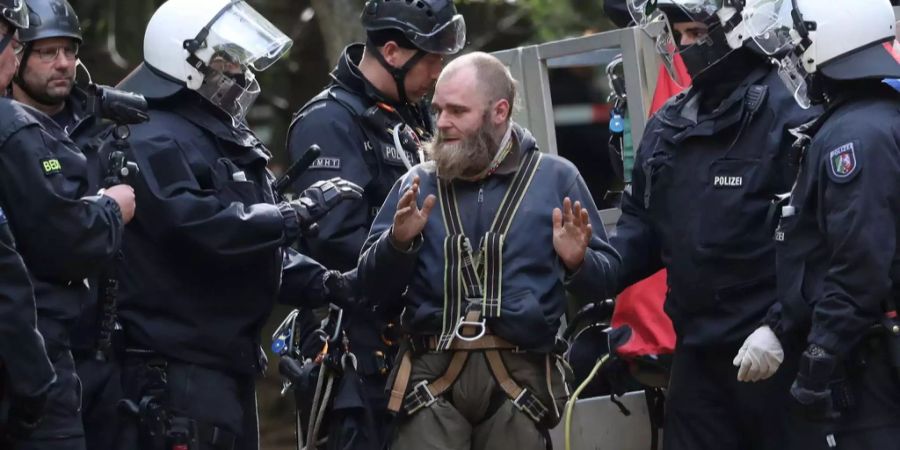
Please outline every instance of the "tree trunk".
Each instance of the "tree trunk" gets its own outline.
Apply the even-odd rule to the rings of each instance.
[[[344,47],[353,42],[359,42],[365,40],[365,34],[360,22],[360,15],[363,6],[361,0],[310,0],[316,13],[317,19],[325,45],[325,52],[330,64],[336,63]]]

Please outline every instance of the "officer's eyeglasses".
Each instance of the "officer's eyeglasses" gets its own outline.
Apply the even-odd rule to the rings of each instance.
[[[33,48],[33,53],[38,56],[41,61],[46,62],[51,62],[57,59],[58,56],[61,50],[66,60],[74,61],[78,55],[79,47],[75,44],[70,46],[60,46],[37,48]]]
[[[14,54],[19,55],[24,51],[24,46],[22,42],[15,38],[11,38],[11,43],[14,53]]]
[[[8,34],[0,34],[0,37],[4,38],[7,36],[9,36],[9,44],[12,48],[15,55],[18,55],[22,53],[24,49],[24,44],[15,37]]]

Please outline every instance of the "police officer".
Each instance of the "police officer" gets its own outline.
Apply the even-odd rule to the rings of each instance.
[[[75,90],[76,65],[80,46],[83,40],[78,17],[67,0],[31,0],[27,2],[33,22],[29,28],[21,31],[19,37],[24,47],[20,59],[20,67],[13,80],[12,90],[14,99],[41,111],[52,118],[67,132],[84,116],[84,94]],[[73,91],[78,93],[73,98]]]
[[[375,215],[396,180],[421,160],[420,143],[430,138],[433,131],[425,100],[440,72],[445,57],[460,51],[465,42],[465,23],[450,0],[425,0],[421,2],[404,2],[369,0],[363,9],[362,22],[367,34],[367,43],[348,45],[331,75],[332,81],[323,91],[300,109],[289,131],[288,146],[292,159],[298,159],[311,144],[319,144],[323,153],[294,185],[301,189],[317,181],[339,176],[364,187],[363,199],[340,205],[320,222],[318,235],[301,237],[301,250],[330,267],[346,271],[355,268],[359,253]],[[376,429],[355,434],[355,448],[375,448],[382,439],[387,418],[384,385],[392,350],[388,344],[392,338],[382,334],[388,326],[389,314],[382,314],[378,320],[371,320],[371,313],[346,311],[343,318],[358,364],[358,372],[364,382],[364,396],[370,410],[376,417]],[[307,330],[317,328],[313,313],[306,310],[301,318]],[[336,420],[331,429],[339,430],[341,426]]]
[[[748,40],[747,21],[741,21],[743,2],[661,0],[656,10],[645,1],[627,1],[639,25],[665,25],[645,28],[654,38],[667,63],[679,52],[694,83],[690,90],[671,99],[649,122],[636,157],[631,186],[623,198],[622,214],[611,242],[622,256],[619,290],[664,268],[668,269],[668,293],[664,307],[676,330],[676,347],[670,375],[663,447],[670,449],[792,449],[788,437],[796,433],[786,414],[789,398],[786,392],[795,373],[789,365],[775,372],[785,352],[768,326],[757,329],[776,299],[773,232],[777,222],[772,201],[789,190],[797,170],[790,163],[791,138],[787,130],[814,117],[814,111],[804,111],[796,105],[760,49]],[[745,8],[756,7],[752,0]]]
[[[123,369],[124,406],[131,416],[116,448],[171,448],[180,444],[199,449],[258,449],[258,429],[255,396],[255,377],[266,367],[259,334],[280,292],[282,300],[295,304],[323,304],[333,300],[333,283],[341,274],[327,271],[314,261],[286,248],[343,198],[359,198],[362,189],[338,178],[312,185],[294,203],[278,202],[271,188],[272,176],[265,167],[271,154],[245,124],[245,115],[261,91],[252,70],[265,70],[289,49],[291,41],[242,0],[169,0],[152,15],[144,37],[144,62],[119,84],[122,89],[145,95],[150,107],[150,122],[132,127],[130,156],[141,169],[134,181],[135,190],[146,199],[126,233],[118,312],[126,336]]]
[[[58,124],[39,110],[10,101],[2,103],[4,118],[0,156],[0,200],[34,285],[39,328],[46,342],[47,350],[59,379],[48,392],[47,415],[33,434],[15,448],[54,448],[85,449],[80,412],[80,382],[75,372],[69,332],[81,312],[81,305],[90,295],[86,278],[95,274],[118,252],[124,224],[134,215],[134,191],[126,185],[112,186],[100,195],[88,185],[85,159]]]
[[[0,420],[0,443],[5,448],[11,448],[18,439],[25,437],[36,427],[45,407],[48,391],[56,378],[45,348],[43,339],[36,328],[36,318],[33,288],[25,265],[17,251],[5,214],[0,210],[0,288],[0,357],[3,365],[3,382],[0,386],[0,398],[8,407],[8,412]],[[15,40],[16,30],[29,26],[28,10],[22,1],[4,0],[0,2],[0,69],[0,86],[8,86],[19,65],[15,54],[23,48]],[[6,123],[13,118],[4,115],[0,123]],[[4,98],[0,103],[10,101]]]
[[[541,155],[531,134],[510,119],[516,95],[515,83],[507,68],[495,57],[481,52],[465,55],[448,64],[437,83],[433,103],[439,134],[428,147],[432,162],[417,165],[394,185],[374,222],[359,265],[359,279],[371,300],[388,307],[403,307],[402,323],[408,335],[400,362],[394,370],[389,408],[401,414],[390,448],[398,449],[546,449],[549,429],[559,422],[561,406],[569,395],[556,337],[568,290],[578,295],[608,295],[619,263],[618,254],[606,243],[603,229],[590,226],[601,222],[586,185],[572,164],[553,155]]]
[[[53,119],[83,151],[88,162],[88,183],[92,191],[100,190],[100,170],[96,158],[96,147],[88,146],[94,125],[88,106],[89,96],[83,89],[75,84],[77,59],[83,39],[79,19],[67,0],[27,0],[32,26],[20,32],[19,38],[24,48],[20,57],[20,66],[13,80],[12,91],[14,99],[41,111]],[[72,334],[72,346],[77,372],[81,382],[83,420],[87,447],[98,450],[111,449],[118,416],[115,405],[121,397],[121,390],[115,365],[97,358],[96,351],[98,336],[97,288],[102,282],[96,278],[90,280],[93,293],[82,306],[77,329]]]
[[[823,104],[826,112],[817,120],[798,129],[797,159],[800,173],[777,231],[780,312],[772,315],[770,324],[779,336],[799,334],[805,348],[800,359],[800,370],[790,390],[799,412],[823,425],[818,444],[848,450],[900,448],[897,438],[900,426],[900,333],[897,309],[900,293],[900,95],[880,80],[900,77],[900,55],[895,49],[895,20],[889,0],[862,0],[850,3],[824,5],[814,0],[784,1],[780,22],[767,28],[781,31],[794,29],[794,36],[780,32],[759,36],[760,45],[779,57],[790,87],[801,105]]]

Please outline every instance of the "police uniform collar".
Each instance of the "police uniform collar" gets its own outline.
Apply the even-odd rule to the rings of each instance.
[[[365,44],[357,43],[346,47],[337,64],[330,75],[334,84],[356,95],[369,100],[374,104],[382,103],[388,106],[398,113],[403,122],[418,126],[430,134],[432,126],[428,123],[422,108],[416,105],[408,104],[402,104],[389,98],[367,80],[358,67],[365,50]]]
[[[701,105],[703,92],[692,88],[676,97],[659,112],[658,117],[661,122],[674,129],[676,133],[667,140],[680,141],[689,136],[710,136],[739,122],[744,112],[747,94],[751,87],[764,79],[772,71],[770,66],[760,66],[751,72],[713,111],[707,113],[701,112]]]
[[[88,104],[88,95],[86,91],[79,86],[75,85],[67,98],[65,107],[71,115],[74,123],[68,133],[73,136],[84,127],[93,122],[92,117],[87,110]]]
[[[217,108],[210,104],[200,96],[188,91],[179,94],[171,109],[175,113],[197,126],[205,130],[221,140],[252,151],[257,155],[253,157],[261,157],[267,160],[272,156],[254,133],[249,129],[245,122],[240,123],[238,128],[234,127],[230,118]]]
[[[380,91],[371,84],[364,76],[359,68],[359,64],[365,50],[365,45],[360,43],[356,43],[347,46],[344,51],[338,63],[332,72],[331,76],[335,83],[352,92],[361,96],[367,97],[375,102],[382,102],[397,107],[396,102],[390,100]]]

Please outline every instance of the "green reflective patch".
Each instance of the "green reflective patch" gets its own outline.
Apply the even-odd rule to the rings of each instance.
[[[54,174],[61,173],[61,165],[58,159],[52,158],[49,158],[40,160],[44,174],[48,176]]]

